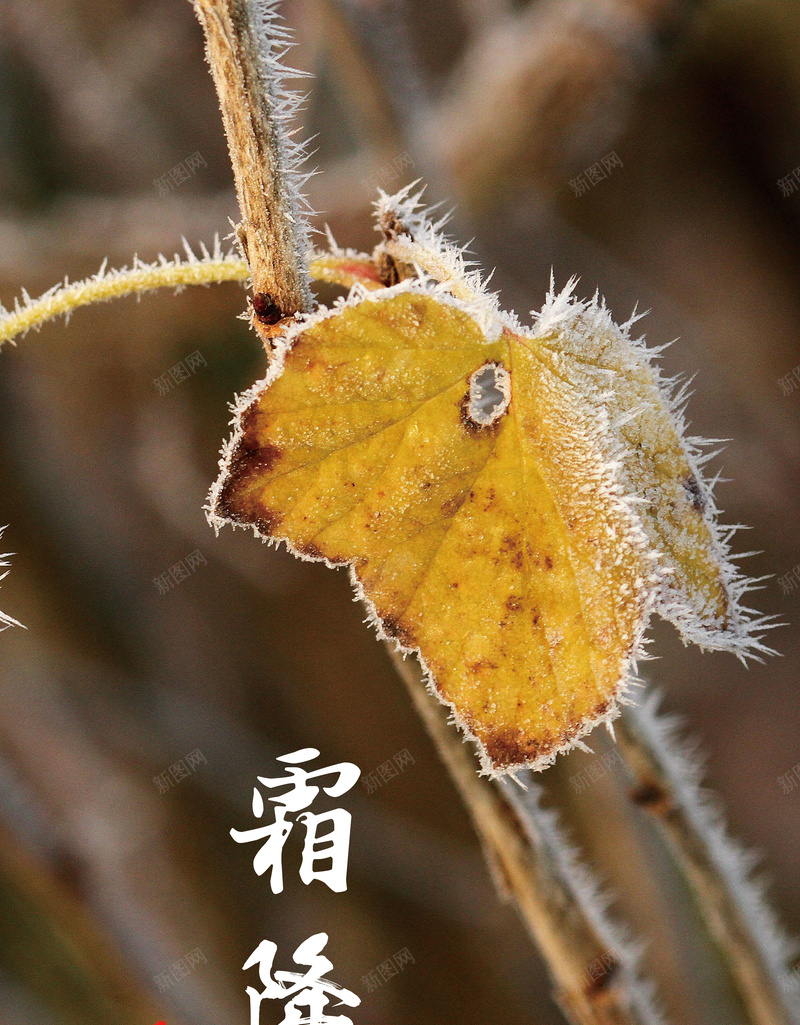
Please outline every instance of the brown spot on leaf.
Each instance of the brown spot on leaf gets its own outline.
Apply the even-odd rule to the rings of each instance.
[[[522,608],[522,598],[511,594],[505,601],[505,607],[509,612],[517,611]]]
[[[246,434],[239,443],[232,461],[231,477],[243,478],[270,472],[282,456],[282,450],[271,444],[261,444],[253,438],[248,438]]]
[[[396,617],[389,615],[380,617],[384,632],[391,638],[398,641],[405,647],[411,648],[416,646],[417,642],[412,632],[404,625],[400,623]]]
[[[505,727],[492,732],[480,733],[480,738],[484,745],[488,756],[496,767],[500,768],[519,765],[547,754],[554,747],[551,739],[547,738],[540,740],[526,736],[522,730],[511,727]]]
[[[683,481],[683,485],[693,507],[696,511],[701,513],[705,510],[706,504],[705,498],[701,490],[699,483],[693,474],[689,474]]]
[[[479,435],[486,436],[490,436],[497,433],[505,417],[500,417],[489,424],[479,424],[471,416],[469,411],[470,399],[469,383],[468,381],[467,390],[464,396],[458,404],[460,421],[462,426],[470,436],[475,436]]]
[[[498,669],[498,665],[495,663],[487,659],[482,659],[466,667],[470,670],[470,672],[476,673],[486,669],[490,669],[494,670]]]
[[[282,516],[277,512],[250,500],[237,491],[238,478],[231,475],[226,481],[221,490],[216,503],[215,512],[222,517],[235,523],[252,525],[256,527],[260,534],[264,536],[271,536],[280,524]]]
[[[464,496],[454,496],[444,502],[441,507],[441,513],[443,517],[450,518],[455,515],[455,514],[463,504],[464,500]]]
[[[260,534],[267,536],[274,534],[282,521],[282,515],[274,510],[264,509],[254,515],[251,521],[246,517],[242,517],[246,522],[253,522]]]
[[[247,494],[247,486],[252,478],[269,472],[282,456],[282,451],[275,446],[268,444],[261,445],[252,435],[245,434],[238,443],[231,460],[229,472],[216,503],[217,514],[239,523],[252,523],[264,534],[270,534],[280,522],[282,518],[279,513],[269,509],[254,501]]]
[[[309,558],[318,560],[326,558],[325,553],[312,541],[307,542],[294,542],[293,546],[297,552]]]

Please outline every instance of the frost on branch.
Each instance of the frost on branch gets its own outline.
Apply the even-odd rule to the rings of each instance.
[[[311,249],[309,215],[312,211],[305,193],[305,186],[316,171],[304,171],[302,167],[308,157],[308,140],[297,139],[296,118],[306,99],[305,95],[297,92],[288,85],[288,80],[306,78],[307,74],[285,64],[285,56],[294,45],[291,32],[280,16],[278,0],[251,0],[248,6],[256,40],[256,47],[262,76],[261,87],[269,97],[274,128],[274,147],[279,164],[278,173],[283,182],[281,191],[287,206],[285,215],[290,225],[297,264],[304,267]]]
[[[21,625],[14,619],[0,611],[0,632],[10,626],[19,626]],[[0,568],[6,571],[0,574],[0,580],[4,579],[8,574],[9,570],[7,568],[10,564],[8,561],[9,553],[0,554]],[[0,536],[1,538],[6,527],[0,528]]]
[[[581,860],[579,853],[567,836],[556,812],[543,803],[544,792],[529,775],[520,774],[518,780],[524,787],[503,780],[502,791],[518,817],[531,848],[547,867],[548,887],[543,886],[543,892],[553,891],[558,910],[556,917],[563,933],[563,908],[574,902],[595,939],[605,951],[604,957],[581,967],[583,978],[593,969],[590,977],[600,990],[613,979],[617,987],[621,981],[634,1013],[630,1019],[644,1025],[665,1025],[665,1018],[656,1000],[654,987],[643,975],[641,965],[643,945],[632,938],[628,930],[611,912],[613,897]],[[566,894],[558,892],[562,887]]]
[[[757,1007],[762,994],[783,993],[791,1023],[800,1023],[800,996],[788,967],[800,952],[800,945],[782,929],[765,897],[766,880],[753,872],[760,859],[730,837],[720,804],[702,785],[703,765],[697,754],[697,744],[684,739],[681,719],[659,713],[660,694],[654,693],[623,715],[620,740],[629,763],[646,786],[654,787],[669,814],[658,818],[693,870],[686,875],[715,938],[732,967],[746,1002]],[[765,980],[754,985],[760,975]]]
[[[236,233],[252,276],[255,294],[268,296],[284,319],[298,310],[309,310],[312,304],[307,265],[309,246],[303,186],[309,175],[300,170],[306,147],[295,139],[293,121],[303,99],[286,86],[287,79],[304,77],[283,62],[292,44],[290,33],[280,18],[276,0],[192,0],[205,35],[206,53],[219,97],[242,217]]]
[[[337,249],[316,259],[328,279],[352,285],[347,297],[287,324],[277,336],[266,378],[237,400],[232,438],[223,451],[220,477],[210,494],[210,521],[252,527],[264,541],[283,542],[298,556],[346,566],[378,632],[419,655],[434,690],[467,735],[477,740],[486,772],[545,767],[599,723],[614,719],[642,652],[642,637],[652,610],[673,621],[686,639],[746,656],[766,651],[759,634],[767,624],[739,601],[747,586],[728,556],[728,533],[717,525],[711,486],[702,477],[701,441],[684,437],[683,401],[652,364],[657,353],[629,336],[632,320],[618,328],[598,298],[583,303],[574,298],[574,282],[549,297],[529,328],[504,311],[458,248],[448,242],[408,190],[378,200],[378,228],[384,237],[370,257]]]
[[[248,282],[249,272],[246,263],[232,252],[224,252],[216,236],[211,253],[201,242],[199,258],[184,239],[185,256],[176,255],[170,260],[161,255],[151,264],[134,257],[131,268],[107,269],[105,261],[96,274],[82,281],[70,282],[66,279],[34,300],[23,290],[22,301],[16,298],[10,311],[0,305],[0,346],[33,329],[37,330],[46,322],[62,315],[67,319],[75,309],[132,294],[138,295],[160,288],[171,287],[178,291],[189,285],[205,285],[227,281]]]

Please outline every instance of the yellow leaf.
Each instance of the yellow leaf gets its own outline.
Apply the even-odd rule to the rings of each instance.
[[[559,297],[551,296],[540,316],[536,338],[549,366],[581,390],[586,403],[597,410],[605,406],[610,412],[609,431],[603,436],[608,456],[618,458],[625,491],[640,498],[639,518],[653,549],[659,553],[660,584],[655,595],[655,609],[679,628],[686,639],[710,648],[719,648],[745,654],[753,647],[753,637],[742,621],[738,600],[746,583],[727,559],[725,536],[716,523],[716,510],[710,488],[704,483],[699,469],[705,461],[698,451],[701,440],[683,438],[682,396],[670,399],[668,386],[651,361],[656,353],[629,337],[630,323],[619,329],[605,307],[574,301],[571,283]]]
[[[359,268],[368,287],[356,287],[347,302],[301,319],[283,333],[266,379],[242,398],[210,506],[211,521],[252,526],[263,539],[283,541],[299,556],[351,567],[352,579],[382,634],[419,653],[436,694],[451,706],[456,722],[478,742],[485,771],[542,768],[597,725],[616,716],[652,606],[697,638],[739,652],[761,647],[733,602],[740,589],[713,521],[710,497],[644,347],[615,326],[603,308],[573,301],[570,290],[550,298],[532,331],[500,312],[458,255],[408,208],[381,222],[395,225],[372,258],[417,267],[421,277],[375,290],[367,267]]]

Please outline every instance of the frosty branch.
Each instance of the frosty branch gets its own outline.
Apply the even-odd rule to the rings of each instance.
[[[513,781],[489,782],[476,774],[473,755],[455,733],[442,706],[428,693],[417,665],[392,651],[392,659],[473,821],[500,893],[513,899],[528,930],[544,956],[555,987],[555,998],[570,1021],[580,1025],[661,1025],[663,1020],[653,1000],[652,987],[639,976],[637,952],[606,913],[606,902],[588,871],[581,864],[562,834],[555,814],[540,807],[538,791],[523,792]]]
[[[657,714],[658,696],[652,695],[640,705],[627,709],[616,725],[619,744],[636,782],[631,798],[657,820],[702,914],[710,934],[722,954],[728,974],[754,1025],[796,1025],[800,1020],[800,1004],[791,988],[788,967],[797,947],[788,940],[763,897],[763,884],[750,878],[756,859],[729,838],[720,808],[700,786],[701,769],[694,751],[679,738],[677,721]]]
[[[308,238],[302,211],[302,175],[295,170],[303,154],[303,147],[292,140],[290,124],[301,98],[282,85],[288,70],[281,62],[290,42],[272,4],[253,4],[243,0],[193,0],[194,9],[205,33],[206,53],[218,94],[231,157],[242,220],[236,231],[250,270],[255,294],[268,295],[282,318],[312,306],[306,266]]]

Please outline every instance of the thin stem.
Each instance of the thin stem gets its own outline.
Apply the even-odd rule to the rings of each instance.
[[[55,286],[38,299],[32,301],[25,292],[22,303],[16,301],[13,311],[0,310],[0,345],[12,341],[17,336],[61,315],[68,315],[77,308],[100,302],[166,287],[182,287],[186,285],[204,285],[229,281],[246,282],[251,274],[247,265],[240,257],[216,255],[199,260],[194,256],[189,260],[176,259],[150,264],[135,261],[132,268],[106,272],[104,268],[93,277],[77,282]]]
[[[675,721],[656,715],[656,697],[626,711],[614,726],[626,763],[637,781],[631,798],[654,816],[694,897],[711,936],[721,954],[731,980],[750,1021],[757,1025],[796,1025],[800,1020],[800,1007],[787,1007],[781,992],[787,992],[788,960],[792,954],[792,947],[779,928],[762,897],[761,888],[750,877],[754,859],[729,840],[720,810],[699,787],[700,767],[678,738]]]
[[[527,793],[511,780],[491,781],[478,775],[472,753],[447,720],[446,709],[428,693],[417,663],[398,654],[389,647],[391,656],[434,743],[470,813],[501,892],[513,898],[528,929],[543,954],[555,985],[555,998],[570,1021],[579,1025],[651,1025],[662,1020],[651,1000],[648,986],[637,977],[636,953],[605,914],[602,898],[561,834],[553,813],[540,808],[536,788]]]
[[[395,111],[395,103],[403,101],[404,95],[398,96],[386,88],[383,71],[366,58],[365,51],[358,29],[379,31],[382,17],[386,18],[388,13],[377,4],[377,10],[362,4],[354,5],[343,0],[322,0],[320,6],[320,27],[325,47],[335,61],[338,83],[343,89],[351,106],[356,112],[371,146],[384,154],[393,157],[404,149],[405,141],[401,126],[403,118]]]
[[[11,312],[0,306],[0,347],[5,343],[15,344],[16,337],[62,315],[69,316],[76,308],[161,288],[182,288],[188,285],[205,285],[230,281],[245,283],[250,280],[250,271],[246,261],[229,254],[209,256],[205,251],[202,259],[198,259],[186,246],[189,259],[183,260],[176,256],[171,262],[162,258],[155,264],[145,264],[135,259],[133,268],[108,271],[103,268],[93,277],[77,282],[55,286],[34,301],[24,291],[22,303],[17,299]],[[310,279],[336,284],[348,288],[357,282],[368,290],[382,287],[374,264],[367,255],[354,253],[349,255],[318,254],[309,263]]]
[[[286,31],[279,25],[272,4],[245,0],[191,0],[205,35],[206,54],[219,98],[233,168],[242,221],[237,230],[256,294],[267,295],[283,318],[311,308],[312,302],[305,262],[305,229],[299,209],[298,176],[290,161],[301,157],[301,149],[293,146],[282,125],[296,106],[296,99],[281,86],[281,75],[289,73],[279,62],[282,54],[275,52],[278,45],[288,46]]]
[[[326,15],[328,43],[339,65],[339,76],[345,88],[349,90],[374,141],[401,153],[413,142],[414,126],[428,111],[430,100],[419,71],[403,16],[403,7],[392,0],[382,0],[369,4],[353,0],[322,0],[321,6]],[[425,178],[430,179],[426,168]]]
[[[133,268],[108,271],[103,268],[93,277],[69,284],[57,285],[34,301],[23,291],[23,301],[15,300],[14,310],[8,312],[0,305],[0,347],[5,343],[15,344],[14,339],[32,328],[38,330],[44,323],[61,315],[68,316],[79,307],[163,288],[181,288],[188,285],[205,285],[230,281],[245,283],[250,280],[250,271],[246,261],[232,255],[206,254],[199,260],[186,246],[189,259],[183,260],[176,256],[171,262],[162,258],[156,263],[147,265],[135,259]],[[335,284],[348,288],[357,282],[368,290],[383,287],[371,258],[364,254],[353,253],[348,255],[318,254],[309,262],[309,278]]]

